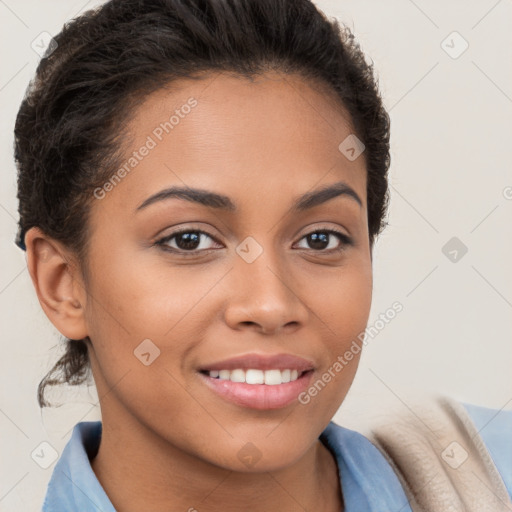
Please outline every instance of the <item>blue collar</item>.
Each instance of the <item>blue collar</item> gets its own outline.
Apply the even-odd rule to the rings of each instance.
[[[53,471],[41,512],[68,512],[76,510],[82,512],[117,512],[113,506],[97,478],[90,464],[90,460],[96,455],[99,447],[102,429],[101,421],[81,422],[75,425],[70,439],[66,445]]]
[[[336,458],[345,506],[345,512],[380,512],[384,510],[411,512],[406,496],[393,470],[375,446],[370,441],[360,434],[330,422],[319,438]],[[42,512],[68,512],[72,510],[83,512],[116,512],[90,465],[90,461],[97,453],[101,439],[102,425],[100,421],[78,423],[74,428],[71,437],[53,471],[47,490]]]
[[[412,512],[408,500],[398,479],[392,468],[378,449],[364,436],[356,432],[340,426],[331,421],[321,435],[320,439],[333,454],[337,462],[345,508],[345,512],[376,512],[389,511]]]

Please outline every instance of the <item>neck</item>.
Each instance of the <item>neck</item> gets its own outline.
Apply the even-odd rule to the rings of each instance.
[[[123,421],[121,429],[104,415],[102,437],[98,453],[91,463],[92,468],[116,510],[120,512],[133,512],[146,509],[155,512],[194,511],[207,512],[221,510],[227,512],[243,510],[250,512],[277,510],[285,512],[302,512],[306,510],[322,510],[326,512],[339,512],[343,510],[337,464],[330,452],[318,439],[295,465],[276,471],[243,473],[231,471],[212,464],[175,447],[139,423]]]

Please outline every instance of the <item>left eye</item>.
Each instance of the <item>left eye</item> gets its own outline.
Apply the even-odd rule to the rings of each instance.
[[[347,245],[351,244],[350,238],[344,234],[340,232],[332,230],[317,230],[304,236],[301,240],[305,240],[310,247],[301,247],[306,249],[310,248],[316,251],[323,251],[327,252],[341,250]]]

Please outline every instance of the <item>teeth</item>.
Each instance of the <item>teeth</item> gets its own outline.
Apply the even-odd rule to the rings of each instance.
[[[265,384],[270,385],[277,385],[282,383],[282,379],[281,372],[280,370],[266,370],[264,373]]]
[[[266,370],[250,369],[246,370],[240,369],[235,369],[233,370],[214,370],[208,372],[209,376],[221,380],[231,380],[232,382],[252,384],[256,384],[277,385],[297,380],[299,376],[298,370],[294,369],[288,369],[282,370],[276,369]]]
[[[265,382],[265,375],[263,371],[255,369],[249,369],[244,372],[241,370],[244,374],[246,378],[242,381],[250,384],[264,384]]]
[[[231,381],[241,383],[245,382],[246,379],[244,371],[240,369],[236,369],[231,371],[230,378]]]

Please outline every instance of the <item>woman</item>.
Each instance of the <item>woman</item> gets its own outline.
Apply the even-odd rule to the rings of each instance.
[[[329,511],[402,510],[508,510],[510,500],[504,473],[508,466],[493,455],[493,440],[479,435],[467,412],[478,422],[484,412],[447,401],[433,403],[419,419],[397,417],[376,430],[372,440],[330,422],[354,381],[372,298],[372,247],[385,222],[389,160],[389,123],[372,72],[349,30],[329,21],[307,0],[255,0],[243,1],[113,0],[67,24],[48,50],[20,108],[15,129],[15,156],[19,171],[20,231],[17,244],[27,251],[28,267],[43,311],[67,340],[67,352],[38,388],[40,405],[45,406],[44,388],[60,380],[74,384],[84,381],[90,368],[100,397],[102,422],[80,422],[54,470],[43,506],[43,511],[320,510]]]

